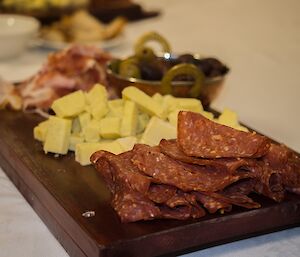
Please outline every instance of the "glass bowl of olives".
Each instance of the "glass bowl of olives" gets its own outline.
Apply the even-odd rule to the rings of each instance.
[[[197,55],[193,54],[184,54],[178,55],[171,53],[171,49],[169,43],[160,35],[155,32],[150,32],[141,37],[136,43],[134,47],[135,54],[124,59],[114,59],[109,62],[107,68],[107,72],[109,84],[119,97],[123,89],[128,86],[135,86],[151,96],[156,93],[164,94],[171,94],[177,97],[188,97],[199,98],[202,102],[203,106],[207,107],[219,92],[222,86],[225,76],[229,71],[228,67],[215,58],[201,58]],[[160,43],[163,54],[155,54],[153,49],[145,45],[151,40]]]

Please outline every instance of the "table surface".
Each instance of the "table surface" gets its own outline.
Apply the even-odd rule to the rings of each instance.
[[[114,55],[125,56],[131,53],[131,45],[137,37],[146,31],[155,30],[166,36],[171,43],[175,52],[195,52],[209,56],[215,56],[226,63],[231,69],[220,96],[215,100],[212,106],[219,111],[226,107],[237,111],[242,122],[300,152],[300,140],[299,136],[300,126],[299,112],[300,108],[300,87],[299,83],[300,65],[300,1],[296,0],[277,1],[271,0],[240,0],[188,0],[184,1],[176,0],[163,0],[139,1],[147,9],[160,9],[163,13],[159,17],[129,24],[127,28],[124,43],[117,48],[111,50]],[[19,257],[23,256],[38,257],[67,257],[68,255],[2,171],[0,166],[0,257],[9,256]],[[216,256],[220,257],[231,256],[299,256],[300,248],[300,227],[214,247],[184,255],[189,257],[196,256]],[[32,48],[16,59],[0,62],[0,77],[8,80],[19,81],[31,75],[37,71],[45,60],[49,51],[39,48]]]

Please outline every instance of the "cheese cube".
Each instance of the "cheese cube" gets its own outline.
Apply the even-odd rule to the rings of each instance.
[[[234,127],[238,125],[238,121],[237,114],[229,109],[225,108],[220,116],[218,117],[217,122],[224,125],[231,127]]]
[[[81,128],[81,131],[91,120],[91,114],[88,112],[85,112],[81,113],[78,117]]]
[[[127,137],[116,139],[116,143],[117,142],[119,143],[121,148],[123,152],[127,151],[132,150],[133,146],[137,143],[137,138],[133,136],[128,136],[130,137]]]
[[[96,120],[92,120],[83,128],[82,133],[85,140],[85,141],[90,142],[98,142],[100,138],[100,126],[101,122]]]
[[[103,118],[108,112],[109,110],[106,102],[102,101],[103,102],[98,102],[95,104],[91,106],[90,111],[91,114],[94,119],[99,120]]]
[[[86,92],[86,97],[88,104],[92,105],[97,104],[101,102],[106,102],[107,100],[107,93],[106,89],[103,85],[99,84],[95,84],[91,90],[87,93]]]
[[[112,117],[118,117],[122,118],[123,114],[124,100],[122,99],[117,99],[113,100],[109,100],[108,102],[109,114],[108,112],[107,116]]]
[[[151,146],[158,145],[162,138],[163,139],[175,139],[177,136],[177,128],[171,124],[163,120],[156,117],[152,117],[145,130],[140,141],[140,143],[142,143],[147,144]]]
[[[154,100],[159,103],[161,104],[163,101],[163,97],[160,93],[156,93],[152,96],[153,100]]]
[[[142,113],[138,115],[138,120],[137,129],[136,133],[142,133],[145,129],[150,119],[149,115],[145,113]]]
[[[108,106],[110,110],[121,107],[123,107],[124,101],[123,99],[115,99],[113,100],[109,100],[108,102]]]
[[[44,141],[45,141],[46,136],[50,120],[45,120],[47,121],[44,121],[40,123],[35,127],[34,128],[34,137],[35,139],[43,142]]]
[[[75,92],[74,92],[55,100],[52,105],[51,107],[58,117],[64,118],[69,117],[73,117],[79,114],[85,110],[86,103],[84,93],[80,90]]]
[[[175,110],[169,113],[168,117],[168,121],[174,126],[177,127],[178,115],[178,114],[180,110],[178,109]]]
[[[52,116],[49,120],[50,120],[44,145],[44,150],[46,154],[48,152],[60,154],[65,154],[68,152],[69,142],[71,132],[71,128],[72,124],[71,120],[61,118]]]
[[[126,100],[124,106],[123,119],[122,117],[120,129],[120,135],[123,137],[136,135],[137,123],[137,115],[138,113],[136,105],[134,102]]]
[[[78,143],[82,143],[84,142],[84,138],[81,136],[77,134],[73,134],[70,136],[69,145],[69,150],[71,151],[75,151],[76,147],[76,146]]]
[[[162,103],[163,109],[164,109],[166,113],[168,113],[178,108],[176,98],[171,95],[164,95],[163,98]]]
[[[94,152],[98,151],[103,150],[111,152],[115,154],[118,154],[122,152],[122,150],[119,144],[115,141],[111,142],[107,142],[91,143],[80,143],[76,145],[75,154],[75,160],[84,166],[84,165],[88,165],[92,162],[90,162],[90,157]]]
[[[214,116],[213,113],[209,112],[203,110],[204,111],[202,111],[199,113],[208,119],[213,120],[214,120]]]
[[[79,133],[81,132],[81,128],[79,119],[77,116],[76,118],[72,120],[72,127],[71,132],[74,133]]]
[[[166,116],[163,109],[161,104],[158,103],[148,95],[142,91],[135,87],[131,86],[128,87],[127,87],[122,91],[122,95],[124,99],[128,99],[136,103],[140,109],[152,116],[154,115],[163,118]]]
[[[203,111],[203,107],[200,100],[193,98],[176,98],[176,102],[179,109],[181,110],[185,110],[199,113],[199,112]]]
[[[100,121],[100,134],[103,138],[108,139],[112,139],[120,137],[120,121],[121,119],[117,117],[106,117]]]

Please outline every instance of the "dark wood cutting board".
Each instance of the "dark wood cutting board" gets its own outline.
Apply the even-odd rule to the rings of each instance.
[[[299,225],[300,221],[300,197],[292,194],[288,195],[286,201],[278,204],[261,196],[254,196],[262,204],[262,208],[254,210],[247,210],[240,208],[234,208],[232,212],[224,215],[216,214],[206,216],[200,219],[187,221],[159,220],[122,224],[109,204],[110,194],[102,179],[92,166],[83,167],[76,163],[72,153],[58,158],[53,155],[44,155],[41,144],[33,139],[32,130],[41,118],[32,114],[2,110],[0,114],[0,165],[50,230],[71,256],[85,257],[110,256],[153,256],[180,253],[232,241]],[[87,211],[95,211],[95,217],[86,218],[81,215]]]

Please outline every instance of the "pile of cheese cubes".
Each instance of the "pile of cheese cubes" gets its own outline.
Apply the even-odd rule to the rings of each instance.
[[[151,97],[135,87],[128,87],[123,90],[122,95],[122,99],[108,100],[107,96],[107,92],[104,86],[97,84],[89,92],[77,91],[54,101],[51,107],[56,115],[50,116],[48,120],[42,122],[34,128],[34,138],[43,142],[43,148],[46,153],[65,154],[69,151],[75,151],[75,159],[82,165],[86,165],[90,164],[90,158],[91,154],[99,150],[105,150],[117,154],[130,150],[137,143],[144,143],[152,146],[158,144],[162,138],[169,139],[177,138],[177,115],[180,110],[187,110],[200,113],[210,119],[214,119],[213,114],[203,110],[201,103],[198,99],[188,98],[176,98],[170,95],[163,96],[157,93]],[[229,110],[225,110],[215,121],[242,130],[246,129],[239,125],[236,114]]]

